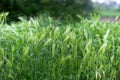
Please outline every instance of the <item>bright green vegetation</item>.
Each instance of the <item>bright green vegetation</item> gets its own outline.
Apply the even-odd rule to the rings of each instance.
[[[96,17],[91,18],[91,20],[84,19],[79,22],[74,22],[74,20],[70,20],[70,19],[63,22],[55,20],[50,17],[45,16],[47,15],[42,15],[37,18],[32,18],[28,20],[21,18],[21,22],[14,22],[10,24],[5,23],[3,18],[4,14],[0,16],[0,80],[120,80],[120,23],[115,22],[114,24],[109,22],[105,23],[100,22],[98,17],[94,18]]]

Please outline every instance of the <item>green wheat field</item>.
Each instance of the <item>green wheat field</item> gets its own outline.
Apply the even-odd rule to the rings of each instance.
[[[34,18],[30,18],[29,20],[21,17],[19,17],[20,21],[18,22],[13,22],[10,24],[6,23],[6,13],[2,13],[1,15],[0,13],[0,80],[120,80],[120,23],[116,22],[112,23],[108,22],[101,22],[97,16],[92,17],[92,15],[90,19],[83,19],[79,16],[82,20],[77,22],[71,19],[63,21],[57,20],[43,14],[38,17]]]

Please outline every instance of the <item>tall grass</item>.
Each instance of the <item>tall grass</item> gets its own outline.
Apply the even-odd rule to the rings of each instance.
[[[108,22],[104,23],[100,22],[98,17],[94,17],[89,20],[87,19],[82,19],[81,22],[75,22],[71,20],[70,23],[63,24],[59,21],[57,21],[49,17],[43,15],[37,18],[32,18],[29,20],[23,19],[25,18],[19,18],[22,20],[19,22],[14,22],[10,24],[4,23],[3,19],[0,18],[0,31],[0,80],[120,80],[120,23],[116,22],[114,24]]]

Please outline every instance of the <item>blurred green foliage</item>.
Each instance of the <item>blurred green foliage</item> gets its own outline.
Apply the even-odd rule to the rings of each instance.
[[[81,14],[82,16],[85,12],[86,6],[86,1],[88,0],[1,0],[0,7],[0,12],[10,12],[11,15],[15,17],[15,16],[23,14],[28,15],[34,14],[32,15],[34,15],[39,12],[46,12],[46,11],[50,13],[52,16],[59,17],[64,15],[65,16],[69,14],[70,15],[74,17],[77,14]]]

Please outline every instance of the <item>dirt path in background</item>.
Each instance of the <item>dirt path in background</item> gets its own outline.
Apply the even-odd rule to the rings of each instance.
[[[116,19],[114,18],[116,17],[102,17],[99,19],[103,22],[109,21],[112,22],[116,22],[116,21],[120,23],[120,17]]]

